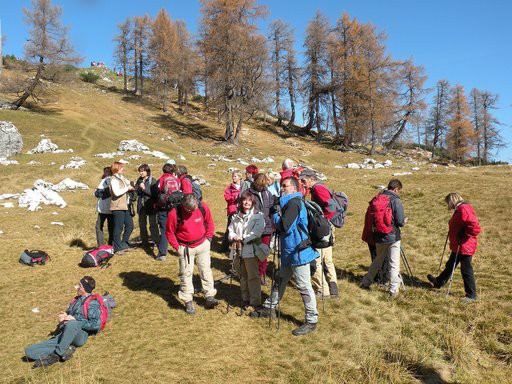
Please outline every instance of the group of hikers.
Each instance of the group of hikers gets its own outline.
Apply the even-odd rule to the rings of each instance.
[[[300,166],[291,159],[285,159],[280,174],[260,172],[254,163],[246,167],[243,179],[241,171],[234,171],[223,195],[227,205],[227,226],[220,250],[230,253],[231,272],[240,279],[241,311],[248,311],[251,318],[276,318],[276,310],[291,280],[299,292],[304,305],[305,322],[291,333],[299,337],[315,330],[318,322],[317,298],[338,298],[339,292],[336,269],[333,260],[333,247],[335,243],[335,229],[343,226],[348,202],[346,195],[329,189],[314,170]],[[157,248],[156,261],[166,261],[169,244],[179,257],[179,272],[180,286],[178,294],[187,314],[195,315],[193,276],[194,263],[198,267],[206,309],[211,309],[219,304],[211,267],[211,245],[215,227],[210,209],[203,200],[200,188],[188,174],[185,167],[169,159],[162,168],[163,173],[157,180],[146,163],[138,167],[140,177],[132,184],[124,175],[124,163],[116,162],[106,168],[94,196],[98,197],[96,232],[98,247],[105,242],[103,227],[107,221],[108,239],[116,254],[123,254],[133,248],[129,241],[133,228],[133,217],[137,213],[142,246]],[[403,186],[399,179],[392,179],[385,190],[378,193],[370,202],[366,212],[362,238],[369,246],[372,262],[360,285],[361,289],[369,289],[375,281],[387,288],[391,297],[396,297],[403,282],[400,273],[401,229],[407,222],[400,196]],[[26,357],[36,361],[35,366],[48,366],[71,357],[75,348],[84,344],[89,333],[98,332],[100,325],[100,314],[93,300],[85,311],[83,303],[95,287],[94,278],[85,275],[76,287],[78,294],[65,313],[58,314],[59,330],[52,339],[26,348]],[[451,253],[443,271],[437,276],[427,275],[428,279],[434,288],[440,288],[452,278],[456,267],[460,262],[465,291],[464,301],[476,301],[476,287],[471,261],[475,251],[480,227],[473,208],[458,193],[450,193],[444,198],[448,208],[454,211],[449,223],[448,236]],[[269,297],[262,301],[262,287],[267,284],[267,259],[273,251],[274,265]],[[317,238],[322,229],[327,231]]]

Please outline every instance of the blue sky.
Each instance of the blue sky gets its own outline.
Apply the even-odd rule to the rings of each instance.
[[[300,51],[306,25],[318,9],[325,14],[333,24],[343,11],[363,22],[370,22],[388,35],[387,44],[388,51],[396,60],[412,57],[416,65],[423,65],[429,78],[426,85],[431,88],[439,79],[446,79],[453,85],[462,84],[468,94],[472,87],[500,94],[499,109],[494,113],[503,124],[502,133],[509,146],[498,153],[497,159],[512,162],[512,83],[511,79],[512,57],[512,32],[510,28],[510,19],[512,15],[512,1],[501,0],[336,0],[259,0],[259,4],[268,6],[269,12],[267,18],[259,23],[264,34],[270,21],[281,18],[295,28],[298,49]],[[198,0],[52,0],[63,8],[63,22],[70,27],[70,37],[77,51],[85,58],[84,65],[94,60],[112,63],[113,38],[117,32],[117,24],[132,16],[147,14],[154,17],[160,8],[165,8],[173,19],[183,19],[194,34],[200,18],[200,5]],[[3,33],[7,38],[3,53],[23,56],[23,44],[29,32],[23,21],[22,7],[30,7],[30,0],[0,0],[0,15]]]

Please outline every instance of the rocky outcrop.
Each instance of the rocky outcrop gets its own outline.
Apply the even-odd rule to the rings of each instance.
[[[10,122],[6,121],[0,121],[0,157],[5,159],[11,156],[21,153],[23,145],[22,137],[15,125]]]

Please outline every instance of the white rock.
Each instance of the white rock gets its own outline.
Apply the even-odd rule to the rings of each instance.
[[[353,169],[359,169],[362,167],[359,164],[355,163],[348,163],[346,166],[346,168]]]
[[[180,160],[186,161],[185,160],[187,159],[182,155],[180,154],[176,157]]]
[[[367,158],[363,160],[363,164],[376,164],[377,162],[377,161],[371,158]]]
[[[216,163],[211,163],[206,166],[210,167],[216,167]]]
[[[0,196],[0,200],[11,199],[16,199],[18,198],[20,194],[18,193],[14,194],[1,194]]]
[[[55,221],[50,223],[51,225],[55,225],[64,226],[64,223]]]
[[[130,156],[126,159],[131,160],[137,160],[143,157],[139,155],[132,155]]]
[[[121,159],[117,162],[127,165],[125,164],[129,164],[129,162],[127,160]]]
[[[48,188],[48,185],[54,186],[53,185],[42,180],[38,180],[34,183],[34,187],[31,189],[27,189],[19,196],[18,201],[18,205],[21,207],[28,207],[28,211],[35,211],[41,209],[40,204],[50,205],[49,204],[58,206],[62,208],[66,207],[68,205],[66,203],[59,194],[50,188]]]
[[[236,161],[241,164],[246,166],[250,164],[249,163],[240,158],[237,158]]]
[[[346,167],[339,165],[335,165],[334,168],[337,169],[342,169]]]
[[[118,151],[134,151],[138,152],[145,151],[149,151],[149,147],[141,143],[136,140],[122,140],[119,145],[118,147]]]
[[[62,150],[64,149],[59,149],[57,145],[53,143],[50,139],[42,139],[35,148],[31,149],[28,153],[29,154],[53,153],[69,153],[74,151],[72,149]]]
[[[4,208],[14,208],[14,204],[11,202],[6,202],[8,203],[4,203],[2,204]]]
[[[86,161],[80,158],[73,158],[75,159],[71,159],[71,161],[65,165],[61,165],[59,169],[61,170],[66,169],[79,169],[85,165],[86,163]]]
[[[385,167],[384,165],[380,163],[375,163],[377,164],[374,164],[373,168],[376,169],[386,168]]]
[[[55,211],[51,213],[53,214],[51,215],[59,215],[59,213]]]
[[[40,226],[38,225],[34,225],[35,230],[36,229],[40,229]]]
[[[53,186],[51,189],[55,191],[74,190],[79,189],[86,190],[90,188],[85,184],[80,182],[77,182],[69,178],[66,178],[59,183]]]
[[[250,160],[251,163],[260,163],[263,161],[255,157],[252,157]]]
[[[0,235],[4,234],[4,233],[1,229],[0,231]]]
[[[263,159],[262,160],[263,163],[273,163],[274,161],[275,160],[271,157],[269,156]]]
[[[117,156],[121,156],[124,155],[124,152],[113,152],[111,153],[101,153],[93,155],[96,157],[105,158],[113,158]]]
[[[239,169],[237,168],[232,167],[228,168],[227,172],[232,173],[235,171],[239,171]]]
[[[168,156],[162,152],[154,150],[152,151],[146,150],[142,152],[146,154],[160,159],[167,160],[169,159],[169,156]]]
[[[382,190],[386,189],[386,186],[382,185],[375,185],[374,188],[377,189]]]
[[[414,167],[413,166],[412,171],[418,171],[421,169],[418,167]]]
[[[32,160],[27,163],[27,164],[32,166],[41,165],[41,163],[37,161],[33,160]]]
[[[40,311],[38,307],[33,307],[31,311],[34,313],[40,313]]]
[[[392,176],[399,176],[412,175],[412,173],[410,172],[402,172],[400,173],[393,173]]]
[[[385,160],[383,164],[385,167],[390,167],[392,165],[392,161],[388,159],[389,160]]]
[[[8,160],[5,158],[0,158],[0,165],[17,165],[19,164],[18,161],[14,160]]]

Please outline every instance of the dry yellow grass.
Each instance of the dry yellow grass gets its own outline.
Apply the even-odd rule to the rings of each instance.
[[[74,148],[74,154],[18,156],[19,166],[3,166],[0,193],[21,192],[39,178],[55,183],[67,176],[95,188],[106,160],[93,157],[94,153],[115,151],[121,139],[136,139],[173,157],[183,154],[191,174],[202,174],[212,185],[203,189],[206,202],[211,206],[219,236],[225,228],[225,212],[222,192],[230,177],[226,169],[234,164],[218,162],[215,167],[207,167],[212,161],[205,153],[247,158],[273,156],[278,163],[285,157],[295,157],[329,175],[328,185],[350,196],[350,215],[346,226],[338,232],[334,255],[340,278],[341,299],[327,302],[316,333],[297,339],[289,333],[303,317],[301,298],[293,288],[287,291],[282,306],[281,330],[269,330],[267,321],[255,321],[246,316],[238,317],[236,309],[225,314],[227,302],[236,305],[240,297],[236,283],[223,282],[218,286],[221,305],[214,310],[204,311],[200,297],[196,317],[186,316],[178,299],[177,259],[170,257],[166,263],[156,263],[141,249],[113,259],[113,266],[104,270],[85,270],[78,267],[83,250],[71,244],[94,245],[95,201],[91,191],[61,193],[69,205],[63,209],[45,205],[41,211],[30,213],[21,208],[0,208],[0,250],[0,330],[4,338],[0,352],[0,379],[7,383],[223,383],[239,382],[262,383],[510,383],[512,328],[510,246],[512,193],[505,183],[511,174],[511,167],[451,168],[422,166],[420,171],[401,178],[405,186],[402,198],[410,222],[404,230],[403,245],[415,275],[425,282],[425,274],[436,271],[444,242],[449,216],[442,199],[449,191],[458,191],[473,203],[483,229],[474,263],[479,301],[468,306],[459,303],[463,288],[459,270],[454,277],[453,297],[446,299],[443,291],[433,291],[421,286],[413,287],[394,301],[376,288],[367,293],[357,287],[369,264],[369,253],[359,237],[367,202],[376,192],[373,185],[386,184],[395,170],[360,170],[334,169],[334,165],[361,160],[365,156],[321,148],[314,141],[292,138],[301,149],[289,146],[285,134],[268,131],[263,123],[253,124],[237,149],[213,140],[223,135],[214,118],[196,110],[189,117],[173,112],[166,116],[149,104],[135,102],[117,93],[78,81],[70,86],[58,86],[59,101],[41,113],[0,111],[0,120],[11,120],[20,130],[25,141],[24,152],[36,145],[43,133],[62,148]],[[55,314],[66,306],[77,280],[86,273],[96,277],[100,290],[109,290],[120,304],[105,331],[77,351],[72,361],[43,370],[32,370],[30,364],[21,361],[24,346],[42,339],[55,327]],[[47,266],[31,268],[17,264],[19,253],[26,248],[46,249],[54,259]],[[58,170],[73,155],[84,157],[89,162],[82,170]],[[214,277],[221,277],[228,267],[225,256],[213,252]],[[157,173],[162,161],[144,157]],[[125,174],[134,179],[136,162],[132,161]],[[406,171],[412,166],[399,159],[392,160]],[[32,158],[43,163],[39,166],[26,165]],[[51,226],[50,221],[63,221],[65,227]],[[41,312],[35,314],[30,310],[36,306]],[[171,134],[174,141],[161,140]]]

